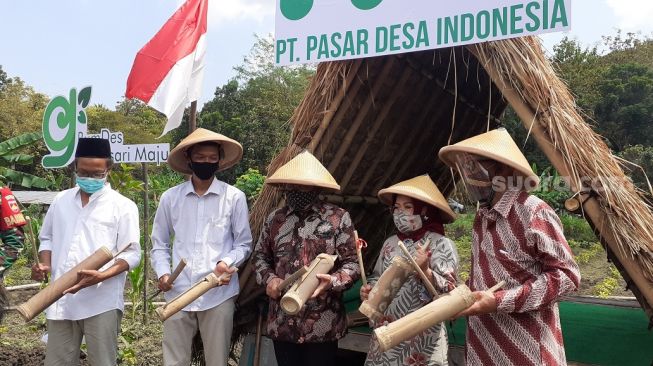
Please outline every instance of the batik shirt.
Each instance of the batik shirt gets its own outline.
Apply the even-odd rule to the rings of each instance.
[[[381,352],[377,339],[373,335],[365,364],[367,366],[377,365],[386,366],[404,365],[417,366],[441,366],[447,364],[448,345],[446,329],[441,322],[433,326],[412,339],[403,342],[385,352]],[[432,273],[432,280],[438,293],[446,293],[452,290],[456,284],[456,273],[458,265],[458,256],[453,242],[440,234],[428,232],[423,238],[416,242],[408,239],[403,243],[414,258],[417,246],[424,246],[429,241],[428,249],[432,252],[429,265]],[[415,273],[402,286],[393,300],[385,311],[384,316],[375,327],[394,321],[419,309],[430,302],[432,298],[420,278]],[[373,272],[369,279],[369,284],[374,285],[378,280],[382,273],[390,267],[394,257],[398,256],[405,257],[398,245],[398,237],[394,235],[385,241]]]
[[[355,246],[354,229],[349,215],[345,210],[328,203],[318,201],[307,210],[302,211],[292,210],[286,206],[275,211],[268,217],[254,251],[254,263],[256,270],[257,282],[264,286],[274,278],[285,278],[310,263],[317,255],[324,253],[338,256],[331,273],[332,279],[332,288],[314,299],[307,300],[300,312],[294,316],[286,314],[281,308],[278,300],[270,299],[267,327],[268,335],[275,340],[297,343],[334,341],[344,336],[346,332],[346,314],[343,301],[343,292],[350,287],[359,278],[360,274]]]
[[[503,289],[495,293],[497,304],[497,313],[468,317],[466,356],[468,365],[499,365],[503,366],[518,365],[566,365],[557,301],[561,296],[577,289],[580,281],[580,273],[564,236],[561,223],[554,210],[537,197],[518,191],[507,191],[493,207],[479,209],[474,222],[472,249],[472,267],[470,273],[470,289],[475,290],[485,290],[503,280],[506,284]]]

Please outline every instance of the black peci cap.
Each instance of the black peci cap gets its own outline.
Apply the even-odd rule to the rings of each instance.
[[[97,138],[79,138],[76,151],[75,158],[111,158],[111,149],[109,140],[105,139]]]

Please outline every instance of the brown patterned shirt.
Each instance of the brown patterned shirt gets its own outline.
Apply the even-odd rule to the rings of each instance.
[[[311,262],[320,253],[337,254],[338,258],[332,271],[332,288],[314,299],[309,299],[297,315],[291,316],[285,313],[281,308],[278,300],[270,299],[270,306],[268,316],[268,335],[275,340],[298,343],[334,341],[344,336],[347,330],[345,310],[343,300],[343,292],[350,287],[360,276],[355,246],[354,229],[349,215],[345,210],[326,202],[318,201],[305,211],[295,211],[286,206],[274,211],[267,219],[253,254],[258,284],[265,285],[274,278],[278,277],[283,279]]]

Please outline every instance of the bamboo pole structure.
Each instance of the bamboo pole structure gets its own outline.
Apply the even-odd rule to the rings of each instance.
[[[353,63],[351,68],[340,91],[332,102],[329,108],[326,112],[320,125],[313,136],[309,145],[308,150],[314,152],[316,147],[320,142],[324,133],[338,110],[343,100],[348,93],[348,90],[355,78],[362,63],[362,59],[358,59]],[[360,86],[363,83],[359,83]],[[358,90],[357,88],[354,93]]]
[[[401,97],[404,84],[408,81],[413,71],[407,68],[406,68],[402,74],[397,84],[397,86],[392,92],[389,98],[383,102],[383,106],[381,111],[376,117],[374,122],[367,132],[367,136],[364,142],[360,146],[352,162],[349,166],[344,176],[340,181],[341,187],[346,187],[356,171],[363,157],[367,151],[378,131],[387,117],[391,109],[400,97]]]
[[[353,96],[357,95],[360,89],[364,84],[365,80],[357,77],[361,63],[358,66],[354,65],[350,70],[347,78],[341,90],[343,99],[339,101],[337,110],[334,110],[332,115],[328,115],[322,122],[318,130],[308,146],[308,150],[316,156],[321,156],[323,152],[317,152],[318,146],[329,146],[330,143],[334,136],[334,133],[343,121],[345,112],[351,107]],[[291,155],[288,160],[292,159]]]
[[[328,170],[332,172],[337,168],[347,151],[347,147],[351,144],[363,122],[366,119],[368,112],[373,106],[378,95],[395,63],[395,59],[391,58],[386,62],[377,80],[373,81],[372,89],[362,107],[357,111],[357,115],[354,121],[348,127],[345,136],[339,144],[340,147],[328,166]]]
[[[414,98],[410,104],[406,106],[406,110],[410,110],[420,108],[421,112],[415,120],[411,131],[416,134],[426,120],[438,95],[435,93],[431,93],[429,100],[425,105],[427,106],[415,106],[419,98]],[[366,172],[358,185],[358,189],[354,192],[357,196],[363,194],[368,183],[373,177],[373,175],[380,163],[380,159],[377,158],[372,161],[370,166],[366,168]],[[387,135],[387,139],[397,137],[402,128],[406,128],[402,119],[401,121],[397,121]],[[416,90],[417,95],[420,95],[427,85],[426,81],[421,81]]]
[[[531,107],[526,103],[502,76],[502,75],[489,64],[483,66],[495,84],[501,91],[504,97],[513,108],[525,127],[534,138],[540,148],[562,177],[571,176],[569,168],[560,152],[556,147]],[[603,241],[622,265],[627,274],[637,287],[649,305],[653,307],[653,284],[646,279],[642,272],[618,245],[615,234],[607,223],[607,213],[603,210],[599,201],[595,197],[589,196],[582,205],[584,217],[595,227]],[[573,191],[578,192],[582,189],[578,182],[568,181]],[[476,50],[470,47],[470,51],[478,57]]]

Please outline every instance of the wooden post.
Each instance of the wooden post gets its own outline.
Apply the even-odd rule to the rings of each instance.
[[[147,315],[148,311],[147,304],[148,300],[147,291],[148,256],[149,242],[149,194],[148,171],[147,163],[142,163],[142,169],[144,186],[143,201],[143,233],[144,237],[143,244],[143,284],[144,282],[143,291],[143,323],[147,325]]]
[[[189,125],[189,135],[194,131],[197,129],[196,119],[197,107],[197,101],[193,101],[191,104],[190,110]]]

